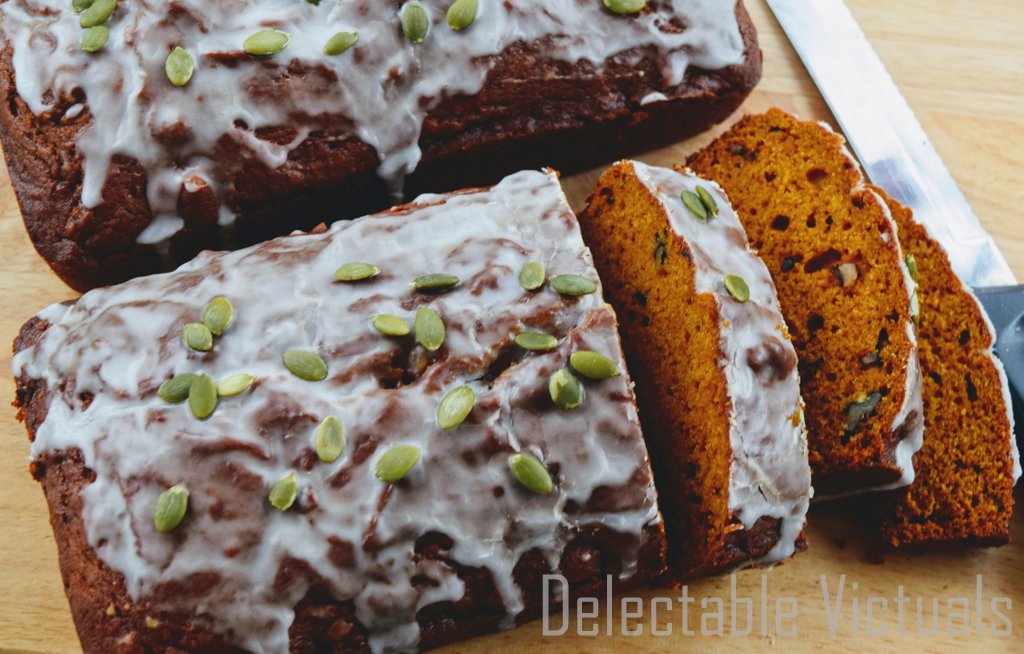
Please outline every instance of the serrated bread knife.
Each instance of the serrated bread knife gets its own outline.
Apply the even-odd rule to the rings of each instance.
[[[811,76],[869,179],[911,210],[946,250],[956,273],[973,288],[997,330],[996,351],[1006,369],[1012,389],[1017,417],[1022,415],[1024,388],[1024,286],[1017,285],[1014,275],[992,237],[984,229],[908,105],[843,0],[766,0]],[[1017,419],[1018,436],[1024,429],[1024,420]]]

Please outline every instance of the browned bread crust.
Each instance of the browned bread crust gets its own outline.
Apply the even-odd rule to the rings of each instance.
[[[10,45],[5,42],[0,55],[0,136],[27,230],[37,250],[64,281],[79,291],[114,283],[184,262],[201,250],[244,246],[297,229],[307,229],[321,222],[358,216],[389,205],[387,194],[375,171],[379,162],[373,148],[353,137],[339,140],[345,128],[328,120],[291,153],[286,164],[272,170],[233,142],[212,154],[229,173],[235,190],[225,201],[238,216],[229,241],[217,225],[218,202],[208,190],[200,189],[178,205],[186,226],[171,240],[169,256],[160,257],[154,248],[135,241],[153,218],[147,202],[145,173],[135,160],[114,157],[103,193],[104,203],[92,210],[81,206],[82,160],[75,147],[77,134],[92,121],[88,107],[75,118],[62,117],[66,110],[84,98],[58,98],[54,112],[35,117],[16,92]],[[629,153],[664,145],[704,131],[736,110],[761,77],[761,58],[754,25],[739,0],[735,9],[745,47],[743,64],[713,71],[691,68],[680,86],[662,90],[659,61],[650,53],[634,66],[610,60],[599,75],[587,63],[568,64],[544,56],[544,42],[514,45],[501,53],[478,95],[447,98],[426,117],[419,144],[424,154],[417,170],[406,182],[406,195],[493,183],[512,171],[549,166],[571,173]],[[261,139],[287,144],[296,133],[288,125],[256,131]],[[653,91],[663,91],[669,100],[641,106],[640,100]]]

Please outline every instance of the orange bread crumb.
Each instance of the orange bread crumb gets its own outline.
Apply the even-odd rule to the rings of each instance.
[[[672,567],[679,578],[692,578],[741,564],[780,561],[804,546],[800,536],[809,499],[810,476],[793,346],[789,341],[768,271],[749,249],[742,229],[720,189],[689,174],[623,161],[605,172],[579,218],[584,237],[592,252],[608,298],[619,316],[624,350],[637,390],[638,404],[666,526]],[[693,193],[699,185],[719,212],[703,222],[687,211],[681,198],[684,188]],[[738,299],[724,284],[729,272],[744,278],[750,298]]]
[[[817,122],[801,122],[777,109],[763,115],[747,116],[688,162],[696,172],[721,184],[730,197],[752,243],[772,273],[800,361],[801,386],[806,404],[811,460],[816,496],[842,494],[873,488],[907,485],[911,478],[910,457],[920,446],[923,428],[920,379],[911,311],[912,282],[904,267],[896,227],[882,198],[864,186],[862,175],[844,150],[842,138]]]
[[[895,547],[924,543],[959,542],[981,545],[999,545],[1008,542],[1013,502],[1014,469],[1012,424],[1007,405],[1006,380],[992,351],[994,336],[978,302],[955,275],[944,250],[913,217],[912,212],[876,189],[886,200],[899,227],[900,242],[917,270],[919,304],[919,355],[923,376],[925,437],[922,449],[914,456],[915,481],[909,488],[885,494],[878,499],[883,537]]]

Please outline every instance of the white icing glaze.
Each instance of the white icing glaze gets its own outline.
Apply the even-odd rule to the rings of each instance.
[[[490,571],[512,623],[524,604],[511,572],[523,553],[537,548],[554,569],[577,528],[600,526],[622,534],[622,580],[634,575],[642,530],[661,523],[628,377],[586,383],[585,404],[572,412],[556,409],[547,394],[547,378],[578,348],[604,352],[623,368],[614,315],[599,293],[568,300],[548,289],[526,294],[516,280],[526,261],[541,260],[551,274],[575,273],[598,278],[554,173],[524,172],[508,177],[492,190],[423,198],[424,207],[337,224],[324,234],[286,236],[239,252],[205,253],[179,270],[89,292],[70,307],[54,305],[39,315],[52,324],[37,344],[14,357],[15,376],[45,381],[53,399],[31,449],[33,457],[78,448],[97,479],[82,489],[83,518],[89,542],[107,565],[123,574],[132,597],[152,597],[161,584],[205,572],[218,573],[219,581],[193,597],[159,597],[158,608],[195,613],[230,641],[256,652],[286,652],[294,608],[313,583],[294,565],[283,586],[274,586],[278,570],[289,557],[309,564],[336,599],[351,599],[376,652],[409,650],[419,641],[415,611],[434,602],[460,599],[464,586],[448,565],[414,556],[415,539],[433,530],[452,538],[451,560]],[[221,401],[209,420],[194,420],[186,405],[168,405],[154,395],[158,385],[175,374],[202,371],[217,379],[243,371],[259,377],[251,391]],[[419,346],[380,335],[369,325],[372,314],[392,313],[409,319],[423,304],[437,309],[447,324],[446,346],[429,362]],[[206,302],[222,294],[235,304],[236,318],[209,354],[190,351],[180,339],[182,324],[198,319]],[[386,487],[373,476],[372,466],[386,446],[414,443],[424,457],[377,511]],[[529,451],[557,471],[555,492],[544,497],[524,491],[509,473],[508,458],[515,451]],[[159,535],[152,526],[153,503],[162,489],[183,482],[191,492],[189,515],[174,534]],[[435,411],[444,392],[465,382],[476,392],[476,405],[470,419],[450,432],[435,427]],[[321,464],[312,453],[316,423],[328,414],[339,415],[348,436],[346,450],[336,463]],[[280,355],[291,348],[314,349],[329,363],[329,380],[317,383],[299,380],[284,369]],[[300,499],[289,512],[279,512],[266,501],[269,486],[291,469],[298,472]],[[543,329],[562,337],[556,350],[527,354],[510,344],[513,334],[523,328]],[[442,295],[415,294],[409,286],[413,276],[442,271],[458,275],[462,284]],[[333,282],[334,269],[348,261],[370,261],[383,268],[380,277],[356,285]],[[378,379],[394,366],[416,368],[423,361],[423,373],[396,389]],[[492,363],[511,347],[519,362],[492,380],[485,375]],[[332,564],[330,538],[352,544],[351,565]],[[434,580],[435,586],[412,585],[416,574]]]
[[[795,352],[788,335],[768,269],[748,245],[746,235],[723,190],[717,184],[667,168],[651,167],[636,161],[629,162],[636,176],[662,204],[674,232],[688,243],[695,272],[696,290],[714,296],[720,313],[719,341],[731,407],[730,444],[734,455],[730,468],[729,509],[739,518],[745,528],[750,529],[762,516],[781,519],[780,538],[771,551],[753,563],[775,563],[793,555],[796,541],[803,528],[812,490],[806,434]],[[719,206],[718,216],[707,222],[696,221],[679,197],[684,190],[693,191],[699,185],[709,190]],[[759,372],[751,359],[765,359],[764,348],[770,346],[784,353],[792,362],[792,368],[783,379],[767,364]],[[751,298],[741,304],[730,297],[723,286],[726,274],[740,275],[748,284]]]
[[[112,155],[124,155],[139,161],[148,176],[148,198],[155,222],[138,240],[147,244],[164,241],[182,226],[175,211],[183,178],[198,173],[210,183],[223,206],[229,192],[227,171],[210,154],[223,138],[251,148],[268,166],[277,167],[325,118],[338,127],[350,122],[352,133],[375,149],[380,160],[379,174],[396,188],[420,160],[419,137],[425,114],[446,96],[478,93],[493,63],[493,56],[515,42],[547,40],[545,55],[570,62],[587,61],[600,69],[611,56],[632,50],[627,61],[635,61],[650,47],[664,56],[662,89],[681,83],[690,65],[715,70],[742,62],[743,44],[734,13],[734,3],[720,0],[662,0],[650,3],[652,11],[633,17],[617,16],[605,10],[599,0],[480,0],[477,20],[467,29],[454,33],[444,22],[448,1],[422,0],[434,24],[425,42],[414,46],[401,34],[396,3],[367,0],[322,0],[318,6],[301,0],[176,0],[176,16],[169,17],[166,2],[155,0],[122,1],[109,23],[112,33],[102,53],[92,56],[80,50],[81,30],[67,0],[10,0],[0,4],[0,24],[12,48],[18,93],[37,116],[54,107],[47,91],[62,99],[78,87],[85,93],[93,119],[76,144],[86,160],[82,200],[85,207],[97,207]],[[287,50],[264,62],[242,54],[232,65],[218,61],[218,55],[238,55],[245,38],[264,26],[291,32],[293,39]],[[184,89],[171,86],[164,74],[165,55],[178,44],[190,51],[197,66],[193,79]],[[336,57],[323,56],[322,47],[339,30],[356,30],[360,39],[352,51]],[[279,146],[255,137],[253,129],[284,125],[297,127],[294,142]],[[156,137],[179,121],[187,125],[192,138],[178,145],[161,143]],[[291,74],[288,67],[319,66],[322,73]],[[671,20],[683,20],[686,30],[666,30]]]

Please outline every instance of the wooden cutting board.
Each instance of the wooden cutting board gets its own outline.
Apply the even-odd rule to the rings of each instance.
[[[600,619],[571,615],[564,636],[544,636],[542,622],[449,648],[448,652],[531,651],[552,653],[642,651],[646,652],[835,651],[911,651],[917,653],[957,651],[1024,652],[1024,511],[1018,511],[1013,524],[1014,543],[1000,549],[911,553],[887,551],[870,538],[870,530],[857,522],[853,506],[832,504],[813,507],[810,517],[811,550],[770,571],[749,570],[730,576],[690,584],[685,613],[678,588],[636,594],[642,619],[628,618],[623,629],[621,604],[614,600],[611,623],[603,605]],[[1019,277],[1024,280],[1024,182],[1024,17],[1019,0],[964,2],[960,0],[848,0],[855,14],[915,111],[981,220],[996,239]],[[6,399],[0,403],[0,628],[0,652],[80,652],[63,589],[43,494],[27,472],[29,444]],[[25,234],[5,169],[0,172],[0,270],[5,286],[0,298],[0,343],[10,343],[22,323],[42,307],[74,296],[36,255]],[[746,0],[760,33],[765,62],[763,82],[737,115],[778,106],[806,117],[832,121],[825,105],[762,0]],[[713,138],[710,134],[639,157],[655,165],[677,162]],[[563,179],[571,201],[578,208],[601,172],[596,170]],[[7,345],[0,359],[0,398],[14,398]],[[1018,486],[1017,502],[1024,505],[1024,485]],[[561,631],[561,618],[555,618],[548,628]],[[750,599],[750,630],[744,598]],[[938,604],[938,629],[932,626]]]

